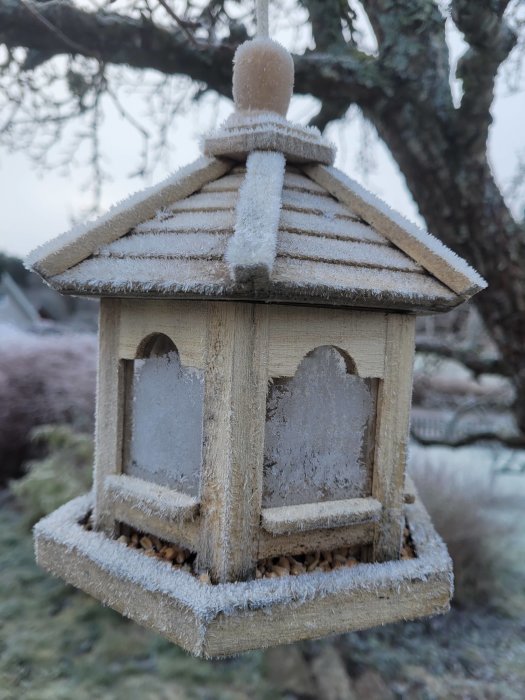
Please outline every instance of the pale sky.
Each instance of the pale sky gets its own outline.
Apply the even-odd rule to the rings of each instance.
[[[24,153],[6,154],[0,148],[0,185],[2,213],[0,220],[0,251],[23,257],[33,248],[69,228],[72,220],[88,203],[86,184],[87,170],[81,169],[64,178],[56,171],[47,171],[44,176],[36,174],[36,167]],[[177,124],[176,145],[171,155],[170,171],[161,165],[147,183],[128,176],[138,162],[138,144],[117,113],[106,113],[103,135],[104,158],[113,179],[103,189],[103,209],[150,183],[162,179],[175,169],[192,161],[199,155],[199,138],[207,128],[227,117],[233,108],[229,101],[221,99],[219,109],[204,100],[199,113],[178,118]],[[421,223],[416,209],[396,166],[385,147],[376,141],[371,150],[367,145],[370,140],[360,120],[356,119],[346,126],[332,125],[326,135],[337,144],[338,150],[336,165],[411,219]],[[516,172],[519,157],[525,158],[525,91],[510,96],[503,80],[499,80],[496,99],[493,106],[494,123],[490,135],[489,151],[491,163],[499,183],[505,186]],[[289,117],[299,121],[312,114],[312,101],[307,98],[294,98]],[[363,152],[371,153],[372,167],[365,173],[359,159]],[[462,49],[457,42],[457,54]]]

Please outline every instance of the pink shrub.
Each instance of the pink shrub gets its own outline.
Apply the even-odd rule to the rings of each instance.
[[[29,434],[34,427],[45,424],[67,423],[84,432],[91,432],[93,428],[97,345],[95,336],[66,334],[45,336],[17,331],[5,326],[0,329],[0,483],[19,475],[22,463],[31,456]]]

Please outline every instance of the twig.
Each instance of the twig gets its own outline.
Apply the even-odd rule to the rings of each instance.
[[[191,31],[187,28],[186,24],[172,9],[165,0],[158,0],[159,4],[165,9],[168,14],[176,23],[186,35],[195,47],[199,47],[199,43],[194,36]]]
[[[20,0],[21,3],[26,10],[35,17],[35,19],[58,37],[65,44],[76,53],[79,53],[83,55],[93,55],[93,52],[88,49],[84,46],[71,39],[55,25],[52,23],[45,17],[31,3],[24,0]]]

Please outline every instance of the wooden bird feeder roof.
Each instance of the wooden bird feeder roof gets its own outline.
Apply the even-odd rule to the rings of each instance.
[[[429,234],[416,227],[330,164],[334,156],[333,148],[312,130],[294,126],[278,115],[262,114],[243,119],[234,114],[222,129],[203,142],[206,155],[158,185],[128,199],[91,224],[80,226],[34,251],[28,263],[57,290],[78,295],[247,300],[400,309],[411,311],[447,310],[461,303],[485,286],[485,282],[467,263]]]

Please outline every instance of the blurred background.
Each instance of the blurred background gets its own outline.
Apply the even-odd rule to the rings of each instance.
[[[219,125],[231,112],[231,60],[236,46],[254,33],[253,2],[226,0],[74,0],[0,0],[0,663],[0,699],[245,699],[250,698],[359,699],[524,698],[525,694],[525,95],[525,4],[519,1],[343,0],[275,0],[270,11],[272,35],[295,54],[296,87],[289,118],[319,127],[338,147],[337,166],[462,255],[486,277],[490,288],[450,314],[418,319],[409,469],[455,564],[456,587],[452,609],[447,616],[249,654],[225,661],[201,662],[40,571],[33,562],[31,524],[63,502],[90,489],[97,343],[97,301],[59,296],[23,266],[23,258],[34,247],[198,157],[201,134]]]

